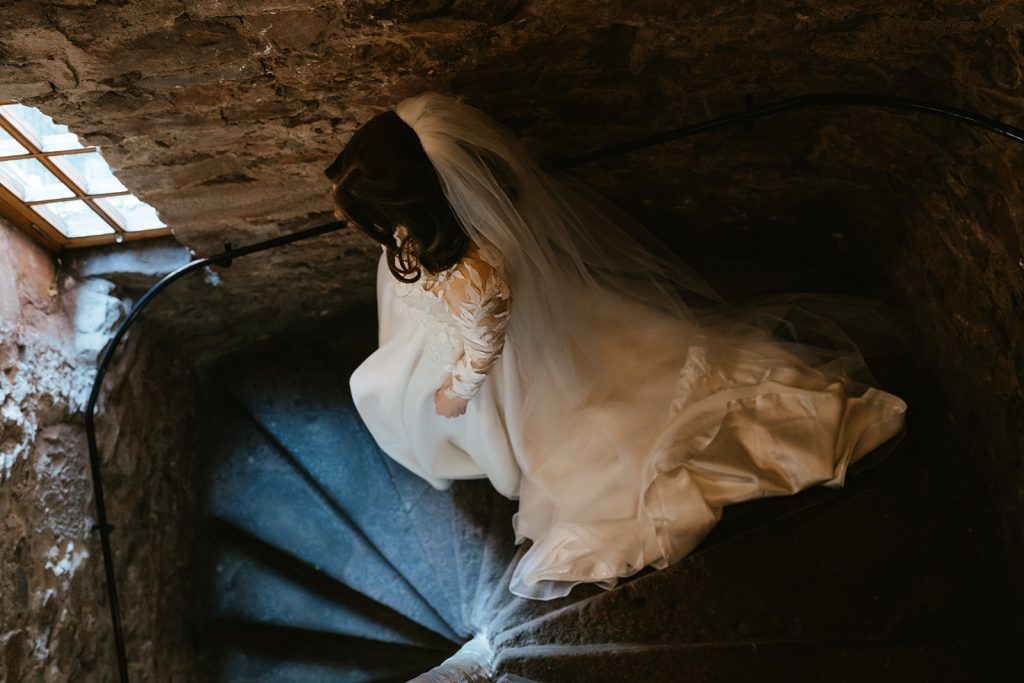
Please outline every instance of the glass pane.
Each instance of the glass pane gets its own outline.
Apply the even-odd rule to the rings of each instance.
[[[18,104],[0,105],[0,113],[12,123],[36,145],[44,152],[53,151],[58,151],[84,148],[77,136],[69,131],[67,126],[55,124],[51,118],[37,109]]]
[[[0,157],[26,154],[27,150],[4,129],[0,127]]]
[[[56,155],[49,158],[63,171],[87,194],[98,194],[127,191],[126,187],[116,178],[98,151],[79,154]]]
[[[82,200],[65,201],[36,205],[31,207],[63,234],[70,238],[108,234],[116,232]]]
[[[0,182],[23,201],[28,202],[40,200],[70,197],[74,196],[74,192],[63,183],[40,162],[35,158],[22,159],[0,162]]]
[[[139,231],[167,227],[160,219],[156,211],[153,207],[140,200],[133,195],[124,195],[112,197],[96,199],[97,204],[113,218],[117,224],[127,231]]]

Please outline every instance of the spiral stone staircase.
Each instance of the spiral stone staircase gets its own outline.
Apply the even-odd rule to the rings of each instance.
[[[209,371],[206,398],[207,489],[204,494],[202,541],[194,551],[202,588],[193,609],[204,649],[214,664],[209,680],[309,683],[323,681],[790,681],[1021,680],[1019,617],[989,589],[1005,579],[983,523],[974,512],[980,491],[947,464],[943,435],[927,428],[939,404],[906,358],[883,359],[872,365],[882,384],[912,405],[906,431],[852,467],[843,490],[817,488],[784,498],[764,499],[727,508],[722,522],[696,551],[665,571],[644,570],[611,591],[578,585],[567,598],[549,602],[526,601],[507,592],[508,581],[522,546],[515,546],[510,522],[516,504],[501,497],[483,480],[456,482],[448,491],[435,490],[381,453],[360,421],[348,392],[348,374],[375,346],[372,311],[234,358]]]

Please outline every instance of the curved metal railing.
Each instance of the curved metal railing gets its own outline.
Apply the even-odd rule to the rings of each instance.
[[[129,683],[126,649],[110,539],[114,526],[108,521],[102,477],[102,460],[97,443],[95,424],[95,411],[104,378],[122,339],[144,309],[169,285],[186,275],[208,265],[230,266],[234,259],[339,230],[347,225],[344,220],[329,223],[235,249],[228,242],[223,252],[212,256],[196,259],[161,278],[136,302],[107,345],[99,363],[85,411],[85,419],[96,514],[94,529],[100,536],[120,681]],[[900,97],[855,93],[820,93],[800,96],[761,106],[754,106],[753,97],[748,94],[744,111],[659,133],[565,159],[556,165],[568,169],[705,132],[800,108],[861,106],[919,112],[960,122],[998,134],[1024,144],[1024,130],[979,113],[920,100]]]

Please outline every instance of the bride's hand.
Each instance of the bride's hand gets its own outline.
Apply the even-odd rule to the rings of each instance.
[[[435,410],[437,414],[448,418],[457,417],[465,413],[468,404],[467,400],[459,397],[451,398],[447,397],[444,392],[448,385],[440,387],[435,393]]]

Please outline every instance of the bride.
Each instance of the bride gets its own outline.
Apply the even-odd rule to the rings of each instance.
[[[635,222],[567,175],[540,167],[508,131],[481,112],[455,99],[430,92],[407,99],[361,126],[328,169],[337,213],[381,245],[377,284],[380,347],[351,374],[350,385],[356,407],[381,450],[440,490],[456,479],[487,477],[500,494],[520,502],[512,521],[517,543],[532,540],[509,582],[514,595],[543,600],[564,596],[583,581],[607,588],[649,565],[661,569],[687,555],[720,519],[723,506],[755,498],[793,493],[814,485],[842,487],[848,466],[904,429],[906,402],[878,387],[863,358],[872,333],[886,351],[903,343],[879,301],[834,295],[785,294],[735,306]]]

